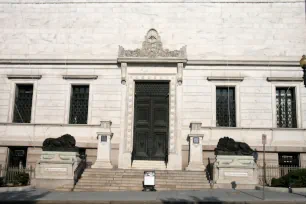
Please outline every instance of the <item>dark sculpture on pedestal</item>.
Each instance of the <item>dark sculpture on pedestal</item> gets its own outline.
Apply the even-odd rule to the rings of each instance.
[[[220,138],[216,148],[215,149],[215,155],[247,155],[251,156],[252,155],[254,151],[249,147],[249,145],[243,142],[237,142],[235,141],[231,138],[227,137],[222,137],[224,138]]]
[[[73,136],[70,135],[70,134],[66,134],[58,138],[48,138],[44,140],[42,149],[44,150],[42,151],[54,151],[71,152],[78,152],[79,150],[79,148],[74,145],[76,145],[76,141]]]

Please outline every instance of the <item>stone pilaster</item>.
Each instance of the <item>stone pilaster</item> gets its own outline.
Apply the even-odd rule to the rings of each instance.
[[[102,132],[98,132],[97,135],[98,142],[97,153],[97,159],[94,165],[92,165],[92,168],[105,168],[109,169],[113,168],[112,164],[111,163],[111,141],[113,133],[111,131],[111,122],[109,121],[104,121],[100,123],[104,131]]]
[[[6,166],[8,161],[8,147],[0,147],[0,164],[2,167],[2,168]]]
[[[189,143],[189,163],[187,168],[186,169],[186,170],[195,171],[200,171],[205,169],[203,162],[202,147],[202,143],[204,135],[204,134],[201,133],[201,122],[192,122],[190,126],[191,130],[191,134],[188,135]]]

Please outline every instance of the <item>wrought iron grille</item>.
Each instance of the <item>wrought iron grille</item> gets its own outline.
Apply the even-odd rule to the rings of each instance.
[[[72,90],[70,108],[70,116],[69,123],[72,124],[87,124],[88,110],[89,90],[89,86],[87,85],[74,85],[76,86],[72,86]]]
[[[294,88],[290,87],[283,87],[281,88],[276,88],[276,103],[277,123],[277,127],[284,128],[295,128],[297,127],[296,116],[296,108],[295,93]]]
[[[299,153],[279,153],[278,158],[279,156],[279,165],[283,165],[298,166],[300,165],[299,158]]]
[[[135,88],[135,91],[136,95],[154,96],[168,96],[169,92],[169,83],[167,82],[160,82],[156,83],[146,82],[137,82],[137,84]]]
[[[33,86],[32,84],[29,84],[25,85],[17,85],[16,89],[15,100],[14,109],[14,113],[13,122],[18,123],[30,123],[31,121],[32,102],[33,92]]]
[[[235,98],[235,88],[233,87],[217,87],[216,92],[216,126],[233,127],[237,126],[236,125],[236,117]]]

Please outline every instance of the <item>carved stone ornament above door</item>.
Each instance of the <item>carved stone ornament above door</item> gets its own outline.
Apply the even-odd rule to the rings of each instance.
[[[186,45],[185,47],[184,45],[181,49],[177,50],[174,50],[164,49],[162,44],[161,39],[158,33],[155,29],[150,29],[147,33],[144,41],[142,44],[142,48],[133,50],[127,50],[120,46],[119,47],[118,61],[121,62],[147,62],[145,61],[152,62],[164,62],[162,61],[176,63],[181,62],[183,63],[187,61]]]

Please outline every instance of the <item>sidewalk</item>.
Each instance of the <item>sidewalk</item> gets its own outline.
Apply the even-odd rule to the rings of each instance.
[[[165,203],[163,204],[172,203],[240,203],[248,204],[269,203],[293,203],[306,204],[306,194],[294,194],[274,192],[265,192],[266,199],[262,201],[262,191],[252,190],[242,190],[220,189],[201,191],[185,191],[141,192],[52,192],[39,189],[37,190],[32,190],[20,192],[12,192],[0,193],[0,203],[28,203],[43,204],[47,203],[49,204],[54,203],[58,204],[65,203],[73,204],[102,203],[127,203],[132,204],[145,203],[149,204]]]

